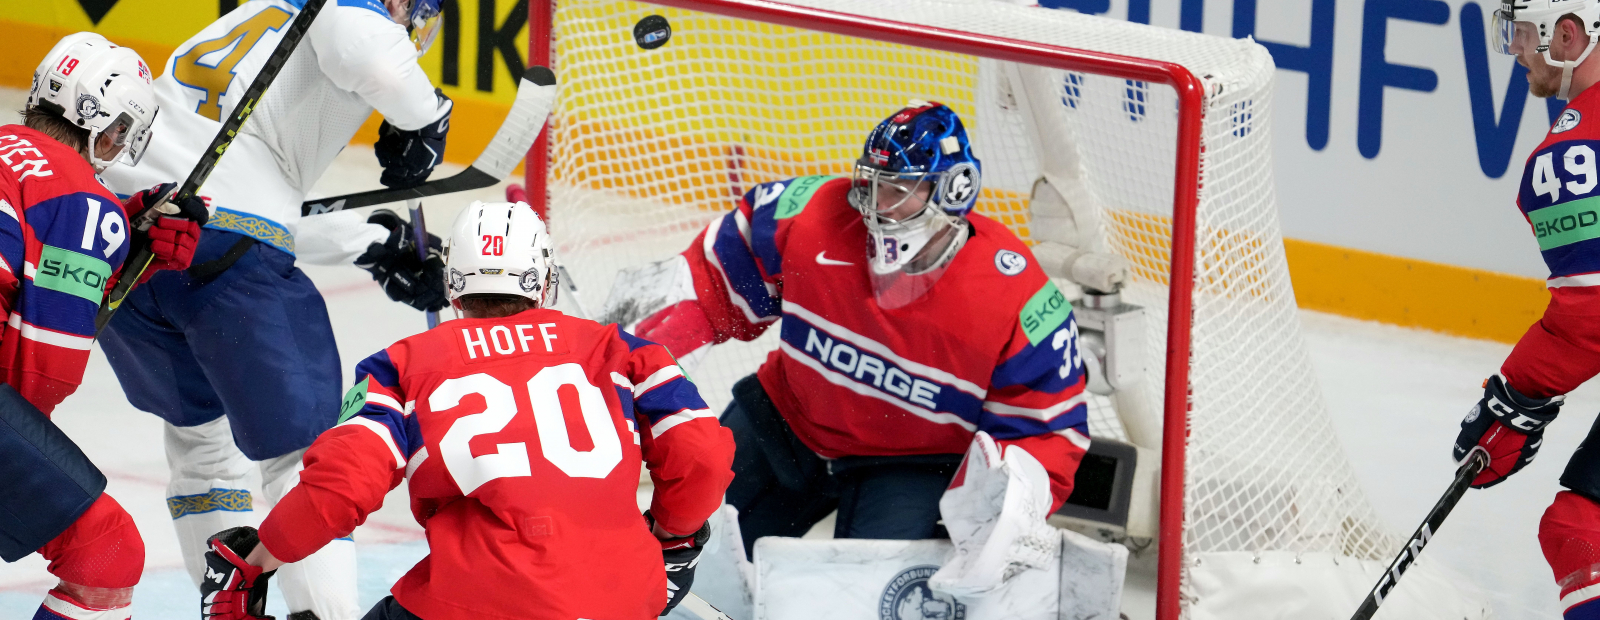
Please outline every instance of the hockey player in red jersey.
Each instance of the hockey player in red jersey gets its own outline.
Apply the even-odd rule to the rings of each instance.
[[[0,311],[8,318],[0,336],[0,472],[0,556],[10,563],[37,551],[50,562],[48,570],[60,580],[33,617],[37,620],[122,620],[130,617],[132,589],[143,571],[143,544],[131,518],[104,490],[105,477],[47,417],[81,382],[94,336],[95,315],[136,234],[148,235],[157,269],[184,269],[191,259],[207,211],[199,200],[187,201],[176,215],[160,217],[148,233],[129,232],[128,220],[172,192],[170,184],[140,193],[123,205],[95,176],[115,163],[138,161],[157,111],[149,69],[134,51],[113,45],[95,33],[78,33],[60,40],[35,71],[22,125],[0,126],[0,234]]]
[[[980,192],[981,169],[958,117],[945,105],[914,101],[872,130],[851,178],[810,176],[757,185],[734,211],[713,221],[683,254],[645,269],[664,288],[683,292],[676,298],[664,294],[666,306],[644,309],[634,333],[665,345],[689,365],[717,342],[753,339],[777,324],[782,342],[755,374],[738,382],[722,422],[733,431],[738,448],[727,502],[736,507],[747,553],[760,536],[799,536],[837,508],[837,538],[910,539],[944,537],[939,503],[978,432],[993,438],[999,448],[1026,454],[1049,480],[1035,489],[1052,511],[1068,498],[1078,464],[1089,445],[1082,367],[1070,305],[1017,236],[995,220],[971,212]],[[629,289],[637,275],[624,273],[614,291]],[[607,311],[640,305],[612,298]]]
[[[1551,298],[1543,317],[1521,338],[1497,374],[1484,381],[1485,395],[1463,420],[1453,454],[1459,462],[1476,449],[1486,451],[1491,463],[1472,483],[1477,488],[1493,486],[1534,460],[1546,426],[1554,420],[1567,393],[1600,372],[1600,193],[1595,192],[1600,176],[1600,89],[1600,60],[1591,57],[1600,34],[1600,0],[1521,0],[1503,3],[1495,15],[1494,33],[1499,51],[1517,56],[1517,62],[1527,68],[1530,91],[1538,97],[1556,96],[1569,102],[1543,142],[1527,159],[1516,203],[1528,221],[1551,275],[1546,282]],[[1559,587],[1566,620],[1600,620],[1600,426],[1596,426],[1571,458],[1559,481],[1563,487],[1540,521],[1539,540]]]
[[[644,619],[662,615],[688,591],[696,558],[709,533],[706,525],[732,475],[733,442],[665,348],[609,326],[552,311],[558,283],[548,235],[535,212],[526,203],[474,203],[456,219],[448,248],[449,297],[464,317],[399,342],[359,363],[338,424],[318,437],[307,453],[300,483],[268,514],[259,531],[238,527],[213,537],[204,589],[207,618],[229,620],[258,617],[264,572],[304,557],[336,538],[347,536],[401,481],[409,481],[412,512],[426,530],[430,551],[367,616],[369,620],[585,619]],[[641,462],[648,467],[655,486],[651,509],[641,518],[635,500]]]

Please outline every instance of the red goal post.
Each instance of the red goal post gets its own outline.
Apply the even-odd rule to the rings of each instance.
[[[1196,212],[1201,200],[1203,140],[1208,93],[1206,88],[1217,88],[1178,63],[1063,46],[761,0],[649,0],[653,4],[864,39],[1167,86],[1174,91],[1177,103],[1170,220],[1170,263],[1166,268],[1168,279],[1163,373],[1159,529],[1157,619],[1177,620],[1183,612],[1180,595],[1184,557],[1186,454],[1190,435],[1192,334],[1194,319],[1196,252]],[[530,0],[529,64],[551,66],[564,79],[552,36],[556,7],[553,1]],[[548,183],[551,173],[549,132],[541,136],[528,155],[526,186],[533,205],[544,213],[553,189]],[[890,109],[885,109],[869,121],[874,122]],[[552,222],[560,230],[560,219]]]

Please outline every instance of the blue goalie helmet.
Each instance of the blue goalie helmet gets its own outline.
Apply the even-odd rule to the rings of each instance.
[[[443,20],[442,13],[441,0],[412,0],[407,26],[410,37],[416,47],[419,58],[428,51],[441,29]]]
[[[874,207],[880,212],[885,210],[875,194],[881,191],[903,191],[925,184],[930,185],[927,203],[952,216],[964,216],[974,207],[981,185],[981,163],[973,154],[964,126],[955,112],[941,103],[913,101],[904,108],[878,124],[866,140],[862,154],[855,167],[855,189],[852,193],[852,202],[864,212]]]

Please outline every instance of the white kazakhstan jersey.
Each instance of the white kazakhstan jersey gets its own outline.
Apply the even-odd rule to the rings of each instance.
[[[395,127],[412,131],[435,121],[446,112],[416,60],[416,51],[404,27],[391,20],[382,0],[329,0],[199,192],[215,211],[207,227],[245,234],[293,254],[299,232],[299,258],[313,262],[350,261],[372,241],[381,241],[387,231],[349,218],[318,216],[319,225],[300,230],[300,206],[311,188],[375,108]],[[150,147],[138,166],[113,166],[102,175],[111,189],[125,195],[165,182],[183,181],[267,60],[305,0],[250,0],[216,21],[177,48],[154,85],[161,109],[155,121]],[[331,235],[322,230],[339,220],[345,229]]]

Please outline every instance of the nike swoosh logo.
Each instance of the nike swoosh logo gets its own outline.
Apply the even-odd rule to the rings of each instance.
[[[837,265],[844,266],[853,265],[853,263],[844,261],[841,261],[825,258],[825,251],[819,252],[815,259],[818,264],[823,265]]]

